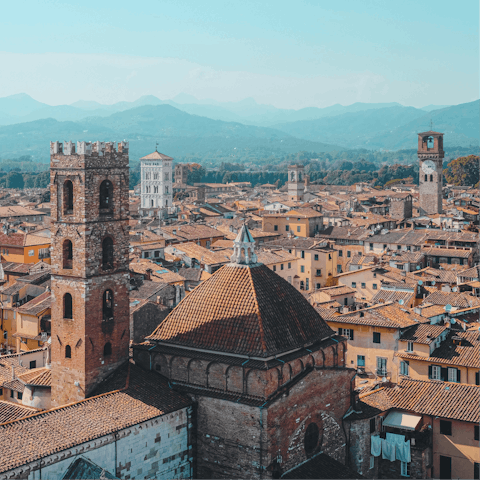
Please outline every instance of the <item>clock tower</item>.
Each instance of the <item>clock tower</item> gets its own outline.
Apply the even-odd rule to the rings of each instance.
[[[418,133],[419,181],[420,214],[429,214],[442,213],[443,163],[444,154],[443,145],[443,133],[431,131]]]

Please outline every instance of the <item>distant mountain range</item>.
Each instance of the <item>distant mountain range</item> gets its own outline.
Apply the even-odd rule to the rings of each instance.
[[[132,159],[150,153],[158,140],[161,151],[173,156],[231,157],[232,161],[239,157],[261,158],[273,155],[277,157],[300,151],[327,152],[357,148],[397,150],[416,147],[416,133],[430,129],[430,120],[434,129],[445,133],[445,147],[479,145],[478,125],[480,101],[453,106],[429,105],[421,109],[403,106],[397,103],[356,103],[348,106],[336,105],[324,108],[311,107],[298,110],[278,109],[269,105],[260,105],[250,98],[237,102],[218,102],[211,100],[199,100],[183,93],[173,100],[163,101],[154,96],[144,96],[133,102],[121,102],[106,106],[94,101],[79,101],[70,105],[52,106],[36,101],[26,93],[0,98],[0,143],[0,159],[30,154],[38,158],[48,159],[48,140],[114,140],[125,139],[130,140]]]

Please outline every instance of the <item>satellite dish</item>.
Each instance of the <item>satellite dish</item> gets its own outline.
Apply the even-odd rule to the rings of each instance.
[[[452,290],[453,292],[457,292],[457,287],[453,287]]]
[[[451,324],[455,324],[456,322],[457,321],[453,318],[451,318]]]
[[[420,270],[420,266],[418,264],[416,267],[417,270]]]
[[[450,312],[452,310],[452,306],[449,304],[447,304],[444,308],[444,309],[446,312]]]
[[[387,382],[387,378],[385,376],[382,378],[382,382],[385,383]]]
[[[419,280],[418,283],[418,285],[423,285],[423,281],[421,280]]]
[[[431,282],[432,287],[433,286],[437,283],[433,280],[432,282]]]
[[[404,304],[404,300],[402,299],[400,299],[399,302],[400,305],[403,305]]]

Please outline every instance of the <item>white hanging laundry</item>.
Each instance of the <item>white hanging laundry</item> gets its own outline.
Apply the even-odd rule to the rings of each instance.
[[[371,455],[375,457],[379,457],[381,455],[382,439],[377,434],[376,436],[372,435],[371,438]]]
[[[395,455],[395,444],[390,442],[385,439],[382,439],[382,458],[388,460],[392,462],[394,462],[396,458]]]

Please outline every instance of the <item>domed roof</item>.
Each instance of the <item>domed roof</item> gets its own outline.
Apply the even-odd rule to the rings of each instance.
[[[267,267],[261,264],[248,265],[232,263],[224,266],[211,277],[201,284],[174,309],[156,329],[148,339],[162,342],[218,352],[266,358],[309,345],[335,334],[299,291]]]

